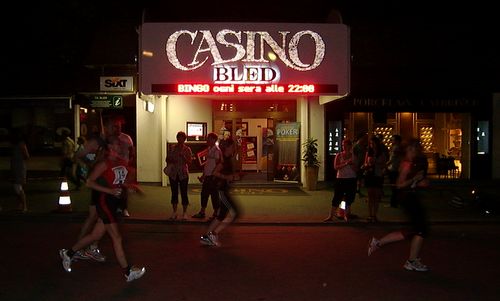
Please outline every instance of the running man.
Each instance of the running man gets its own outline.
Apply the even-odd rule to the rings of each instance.
[[[234,200],[231,196],[229,192],[231,182],[238,179],[238,175],[235,173],[233,165],[233,158],[235,151],[234,139],[230,138],[222,141],[221,150],[223,154],[223,160],[218,163],[213,173],[213,174],[216,179],[215,183],[220,203],[218,214],[212,221],[207,230],[207,233],[201,237],[200,242],[203,244],[213,246],[220,246],[218,235],[226,226],[234,221],[240,214],[240,212]],[[231,219],[227,222],[224,221],[230,211],[231,213]]]

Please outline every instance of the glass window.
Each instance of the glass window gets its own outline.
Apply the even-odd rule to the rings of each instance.
[[[488,154],[489,152],[489,122],[487,121],[478,121],[477,129],[477,154]]]

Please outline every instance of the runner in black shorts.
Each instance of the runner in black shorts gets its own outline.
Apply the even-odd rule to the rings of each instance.
[[[145,272],[145,267],[141,268],[129,265],[123,247],[121,234],[117,222],[116,209],[120,202],[120,198],[124,193],[130,180],[128,176],[129,172],[127,162],[121,159],[119,153],[121,146],[118,137],[113,136],[108,138],[108,152],[105,159],[97,164],[90,175],[87,181],[87,186],[92,189],[96,190],[100,193],[96,207],[99,218],[91,233],[78,240],[71,249],[61,249],[59,252],[62,262],[63,267],[67,272],[71,272],[71,266],[72,258],[78,250],[80,250],[97,240],[100,240],[105,233],[111,237],[116,258],[118,262],[123,270],[126,281],[130,282],[143,276]]]
[[[87,173],[82,175],[86,179],[93,168],[102,158],[107,146],[104,140],[99,135],[94,135],[87,139],[82,150],[75,155],[76,160],[85,166],[86,166]],[[100,193],[98,191],[91,189],[91,197],[89,205],[89,213],[83,224],[80,232],[77,238],[79,240],[91,232],[97,221],[98,217],[96,210],[96,206]],[[81,259],[85,260],[92,259],[99,262],[103,262],[107,259],[101,252],[98,247],[98,241],[94,241],[91,245],[84,249],[77,252],[73,257],[75,259]]]
[[[411,224],[411,230],[391,232],[380,239],[372,238],[369,243],[368,250],[368,257],[377,249],[387,244],[407,239],[411,240],[409,257],[404,266],[405,269],[413,271],[428,271],[428,267],[421,262],[419,256],[424,240],[428,233],[428,224],[425,210],[420,201],[419,190],[422,188],[428,187],[429,183],[426,177],[427,171],[427,161],[426,157],[422,155],[420,141],[417,139],[410,140],[406,149],[406,156],[405,160],[401,162],[400,173],[397,183],[398,193],[398,199],[409,219]]]
[[[217,215],[213,220],[209,226],[206,234],[201,237],[201,243],[206,245],[215,246],[220,246],[218,235],[227,225],[235,220],[240,215],[240,211],[234,200],[229,193],[230,187],[230,182],[238,178],[234,171],[232,159],[235,151],[233,139],[229,138],[221,142],[221,149],[223,157],[223,160],[217,164],[213,174],[216,180],[214,183],[217,189],[220,206]],[[226,223],[223,222],[230,211],[231,215],[231,220]]]

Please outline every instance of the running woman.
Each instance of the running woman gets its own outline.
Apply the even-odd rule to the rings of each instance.
[[[67,272],[71,272],[71,266],[72,258],[78,250],[80,250],[94,242],[100,240],[106,232],[111,237],[116,258],[122,269],[127,283],[143,276],[146,271],[144,267],[140,268],[130,265],[127,259],[123,248],[121,235],[117,222],[117,208],[120,202],[120,198],[127,187],[128,164],[120,158],[119,152],[121,148],[119,137],[112,136],[108,138],[108,146],[109,152],[106,159],[95,166],[87,181],[87,187],[101,192],[96,207],[99,218],[91,233],[78,240],[70,249],[61,249],[59,252],[62,262],[63,267]]]
[[[84,143],[83,149],[76,153],[75,156],[76,160],[85,167],[86,173],[82,175],[85,179],[89,176],[90,172],[98,162],[102,160],[107,147],[106,143],[99,135],[92,135]],[[77,240],[79,240],[91,232],[98,219],[98,215],[96,210],[96,206],[99,198],[100,192],[91,188],[91,199],[89,205],[89,213],[83,224]],[[101,252],[98,246],[98,241],[95,241],[86,248],[76,252],[72,259],[81,259],[85,260],[92,259],[99,262],[105,262],[106,258]]]
[[[234,221],[240,214],[240,212],[234,200],[229,193],[231,182],[238,179],[238,175],[235,172],[233,166],[233,158],[235,151],[234,139],[230,138],[222,141],[221,148],[223,156],[223,160],[218,163],[213,173],[217,180],[216,185],[220,206],[217,216],[213,219],[207,230],[207,233],[201,237],[200,242],[203,244],[211,246],[220,246],[218,235],[226,226]],[[224,221],[227,216],[230,210],[231,212],[231,217],[229,221],[225,222]]]
[[[401,162],[400,173],[397,183],[399,202],[408,216],[412,226],[411,231],[400,231],[392,232],[379,239],[373,238],[370,240],[368,248],[368,256],[381,247],[387,244],[400,241],[407,239],[411,240],[409,257],[403,266],[406,270],[423,272],[428,271],[428,267],[422,263],[419,257],[423,242],[428,232],[428,226],[425,209],[421,203],[418,189],[428,187],[429,183],[426,177],[428,164],[426,158],[422,154],[420,141],[417,139],[413,139],[407,144],[405,159]]]

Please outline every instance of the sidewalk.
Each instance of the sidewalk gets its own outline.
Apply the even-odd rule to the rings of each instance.
[[[277,224],[322,224],[330,209],[333,190],[331,183],[319,183],[317,191],[309,191],[302,188],[269,183],[257,185],[238,184],[234,188],[234,195],[243,212],[238,223]],[[0,213],[0,219],[17,218],[59,218],[75,220],[84,219],[87,213],[90,195],[89,190],[85,187],[79,191],[71,190],[72,212],[64,213],[57,213],[60,190],[60,180],[53,178],[29,179],[26,189],[29,211],[23,214],[15,210],[15,197],[10,183],[0,180],[0,189],[1,193],[0,205],[4,208]],[[488,215],[474,209],[460,209],[452,207],[448,204],[456,195],[465,198],[469,197],[470,187],[461,183],[450,183],[435,181],[429,190],[423,193],[423,202],[428,211],[429,219],[432,223],[495,223],[500,222],[500,213]],[[142,184],[145,195],[131,194],[129,201],[129,210],[132,216],[125,219],[126,222],[161,223],[173,223],[167,220],[171,214],[170,195],[170,187],[163,187],[151,184]],[[385,190],[385,196],[379,210],[379,223],[403,223],[407,221],[402,211],[388,206],[390,191],[388,186]],[[367,210],[366,198],[358,195],[351,211],[359,217],[351,220],[348,224],[366,224]],[[189,185],[190,205],[187,210],[190,217],[200,209],[200,197],[201,185]],[[191,218],[184,222],[177,221],[174,223],[198,223],[203,221]],[[338,220],[327,224],[347,224],[343,221]],[[207,210],[207,216],[212,215],[211,202]]]

